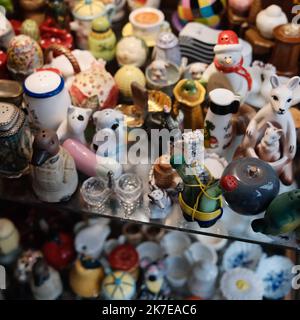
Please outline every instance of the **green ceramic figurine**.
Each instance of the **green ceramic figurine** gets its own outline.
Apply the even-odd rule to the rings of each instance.
[[[92,21],[92,30],[90,34],[88,39],[89,49],[91,51],[95,58],[99,59],[100,57],[106,61],[110,61],[115,58],[116,48],[116,42],[117,42],[115,34],[110,27],[110,23],[106,17],[102,16]]]
[[[34,20],[30,19],[26,19],[22,24],[21,27],[21,31],[20,29],[21,34],[26,35],[30,37],[36,41],[39,41],[40,39],[40,32],[38,24]]]
[[[252,227],[255,232],[259,232],[270,235],[279,235],[287,233],[294,231],[300,231],[300,189],[299,189],[281,194],[274,199],[269,206],[266,211],[264,218],[261,219],[257,219],[252,222]]]

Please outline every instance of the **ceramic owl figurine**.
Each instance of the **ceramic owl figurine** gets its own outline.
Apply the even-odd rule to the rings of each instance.
[[[65,149],[59,145],[59,141],[55,132],[51,130],[43,129],[36,134],[33,145],[33,154],[31,164],[32,164],[31,168],[32,184],[34,192],[41,201],[50,202],[57,202],[69,200],[69,199],[76,190],[78,182],[78,177],[74,161],[70,154]]]

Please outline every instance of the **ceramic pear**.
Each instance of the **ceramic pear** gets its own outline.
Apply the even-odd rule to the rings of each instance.
[[[31,162],[31,166],[32,186],[35,193],[41,201],[50,202],[57,202],[69,200],[70,198],[76,190],[78,182],[78,177],[74,161],[69,152],[59,145],[59,141],[55,131],[43,129],[36,134],[33,145],[33,154]]]

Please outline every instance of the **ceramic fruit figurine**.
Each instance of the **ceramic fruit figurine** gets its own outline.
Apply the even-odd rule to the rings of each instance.
[[[173,89],[175,85],[180,79],[180,71],[177,65],[167,61],[161,60],[154,60],[146,69],[145,73],[147,81],[147,86],[151,89],[160,90],[171,96],[172,96]]]
[[[20,253],[20,236],[19,232],[12,221],[5,218],[1,218],[0,221],[0,264],[4,265],[8,265],[12,263],[17,257]]]
[[[117,270],[126,272],[130,273],[133,278],[137,281],[139,274],[139,256],[136,250],[132,245],[128,244],[124,244],[118,246],[109,254],[108,259],[110,266],[113,270]]]
[[[14,37],[15,34],[11,24],[5,15],[6,15],[6,11],[4,7],[0,5],[0,47],[6,49],[8,48],[10,40]]]
[[[40,32],[38,24],[37,25],[36,21],[29,19],[26,20],[22,22],[20,33],[26,35],[30,37],[36,41],[39,41],[40,39]]]
[[[255,232],[261,232],[268,235],[280,235],[294,231],[300,228],[300,189],[295,190],[278,195],[270,204],[267,208],[264,218],[255,220],[252,223],[252,227]]]
[[[249,124],[246,132],[246,136],[242,144],[242,149],[245,149],[250,146],[252,141],[257,141],[260,131],[264,129],[268,121],[274,124],[279,128],[282,129],[282,133],[283,139],[281,163],[276,162],[272,165],[280,177],[281,180],[284,184],[289,185],[293,182],[292,167],[292,161],[295,156],[296,150],[296,134],[294,121],[289,109],[291,107],[293,98],[294,91],[297,87],[299,82],[300,77],[293,77],[285,84],[281,84],[279,78],[273,75],[270,80],[273,88],[270,95],[269,101],[254,117]]]
[[[37,300],[54,300],[59,298],[63,292],[63,288],[61,279],[59,274],[56,270],[51,267],[47,265],[46,261],[42,258],[38,258],[34,265],[33,265],[31,278],[30,283],[31,288],[33,296]]]
[[[31,148],[32,137],[25,119],[25,115],[23,111],[12,104],[1,102],[0,105],[0,167],[0,175],[10,178],[18,178],[24,173],[28,172],[32,149]]]
[[[53,234],[49,240],[43,245],[42,251],[46,261],[51,266],[57,270],[61,270],[69,266],[75,257],[74,243],[73,238],[70,234],[63,232],[58,232]]]
[[[255,158],[241,158],[241,159],[233,161],[225,168],[223,175],[220,181],[220,185],[223,190],[223,195],[230,208],[236,212],[245,215],[256,215],[266,210],[271,201],[276,197],[279,191],[280,183],[277,175],[270,165],[259,159]]]
[[[170,287],[167,282],[166,277],[166,269],[164,264],[162,260],[156,261],[152,261],[146,258],[141,261],[141,266],[144,270],[144,282],[142,286],[140,295],[138,299],[145,300],[158,300],[162,299],[165,300],[170,294]]]
[[[106,240],[110,233],[110,228],[106,225],[99,223],[88,225],[78,232],[75,238],[75,246],[77,253],[95,259],[99,258],[104,246]]]
[[[203,114],[201,106],[204,100],[206,92],[204,88],[199,82],[191,80],[180,80],[174,89],[174,95],[176,100],[173,108],[181,109],[184,114],[184,129],[190,129],[194,130],[203,128],[204,125]]]
[[[232,92],[226,89],[215,89],[209,93],[210,102],[210,106],[205,119],[205,146],[207,151],[213,152],[221,156],[223,156],[227,149],[230,145],[233,139],[232,115],[238,112],[240,104],[238,97],[234,96]]]
[[[88,46],[88,36],[91,29],[91,25],[93,20],[100,17],[105,16],[111,21],[114,15],[116,9],[114,4],[109,4],[105,5],[103,2],[95,0],[80,0],[74,5],[72,12],[74,19],[74,21],[70,23],[71,30],[76,32],[77,43],[79,48],[85,50]]]
[[[69,282],[70,286],[74,293],[80,297],[85,298],[96,298],[99,296],[101,289],[101,284],[103,280],[104,276],[104,271],[102,266],[98,260],[91,258],[87,256],[80,256],[75,262],[71,270],[70,275]]]
[[[81,72],[76,75],[75,76],[69,89],[70,94],[73,105],[83,108],[89,108],[95,111],[98,109],[111,108],[116,106],[118,98],[118,88],[116,83],[113,77],[105,69],[105,65],[101,62],[93,62],[90,69]]]
[[[57,133],[59,139],[62,143],[67,139],[71,138],[80,141],[82,144],[87,145],[87,142],[85,136],[85,131],[88,125],[90,117],[92,113],[92,109],[88,109],[70,106],[68,110],[68,114],[66,119],[61,123],[56,133]]]
[[[192,21],[207,25],[213,27],[217,28],[219,25],[226,6],[226,2],[222,0],[213,0],[208,2],[185,0],[181,0],[178,5],[177,10],[173,16],[173,25],[177,30],[181,30],[185,24]]]
[[[118,43],[116,49],[116,57],[119,65],[121,66],[128,65],[132,65],[136,67],[142,67],[145,63],[147,59],[148,53],[148,46],[147,48],[145,41],[140,38],[133,36],[129,36],[122,38]]]
[[[215,293],[216,287],[216,282],[218,274],[218,267],[214,263],[207,261],[202,261],[204,262],[199,262],[194,265],[192,270],[192,274],[188,280],[188,286],[191,293],[196,296],[200,297],[204,299],[208,299],[212,298],[213,294]]]
[[[30,19],[35,20],[38,24],[39,25],[44,21],[45,17],[45,13],[44,11],[46,3],[46,0],[20,0],[19,2],[22,10],[23,16],[24,14],[25,19]]]
[[[153,60],[162,60],[171,62],[180,67],[182,62],[181,59],[181,55],[178,38],[171,32],[162,32],[159,36],[156,41],[156,45],[153,51]]]
[[[134,279],[129,272],[125,272],[119,271],[115,271],[106,276],[103,281],[102,284],[101,294],[105,300],[129,300],[133,299],[136,293],[136,283]]]
[[[268,39],[272,39],[274,37],[273,34],[273,29],[278,26],[281,25],[288,23],[288,20],[286,15],[283,11],[279,6],[274,4],[259,12],[256,18],[256,25],[258,29],[262,36]]]
[[[172,209],[172,203],[171,199],[166,191],[158,188],[154,189],[152,192],[148,194],[150,201],[149,207],[150,211],[151,219],[156,220],[164,220],[171,213]]]
[[[64,79],[62,77],[55,69],[41,69],[33,73],[25,79],[23,87],[24,89],[24,97],[30,117],[31,124],[34,129],[38,129],[45,128],[53,130],[57,130],[61,123],[65,121],[68,117],[68,109],[71,105],[71,101],[70,96],[65,85]]]
[[[129,99],[133,96],[132,95],[131,85],[134,81],[143,87],[145,87],[146,83],[146,80],[143,72],[138,68],[132,65],[125,65],[118,70],[114,77],[114,78],[121,93],[125,99]]]
[[[60,147],[58,138],[55,132],[51,130],[43,129],[36,134],[33,145],[33,154],[31,164],[32,186],[35,193],[41,201],[50,202],[68,201],[72,195],[76,190],[78,182],[78,177],[74,161],[68,152],[62,147]]]
[[[126,131],[124,115],[119,111],[111,109],[105,109],[107,110],[98,111],[93,114],[93,120],[96,128],[96,132],[93,138],[92,144],[91,148],[97,155],[105,157],[111,157],[116,159],[121,160],[126,151]],[[108,147],[107,139],[110,142]]]
[[[16,267],[15,272],[15,277],[18,281],[20,283],[28,283],[31,275],[32,269],[38,258],[42,258],[42,253],[43,252],[35,250],[29,249],[25,251],[24,251],[20,257],[18,258]]]
[[[10,42],[7,52],[8,58],[7,67],[11,75],[17,80],[23,80],[29,75],[34,72],[34,70],[42,67],[44,62],[43,59],[43,53],[41,48],[37,42],[28,36],[24,35],[18,35],[13,38]]]
[[[106,179],[109,172],[112,172],[116,180],[122,173],[122,167],[119,162],[112,158],[108,158],[102,157],[97,155],[87,147],[78,141],[71,139],[67,139],[63,144],[63,146],[71,155],[74,159],[77,169],[82,172],[89,177],[93,177],[97,176],[102,177]]]
[[[114,59],[116,51],[116,41],[117,43],[116,35],[110,27],[110,23],[106,17],[100,17],[92,21],[92,30],[88,38],[89,50],[91,51],[95,58],[99,59],[100,57],[106,61],[110,61]]]

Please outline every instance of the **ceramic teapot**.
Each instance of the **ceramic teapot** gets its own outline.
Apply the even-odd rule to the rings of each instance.
[[[23,111],[12,104],[1,102],[0,107],[0,174],[5,177],[12,178],[17,178],[28,171],[32,151],[31,147],[32,137],[28,125],[27,126],[25,115]]]
[[[115,13],[116,8],[114,4],[110,4],[104,5],[103,2],[94,0],[80,0],[74,7],[72,11],[73,17],[74,17],[74,21],[70,23],[71,30],[76,32],[78,48],[83,49],[87,49],[88,45],[88,36],[91,28],[91,24],[93,20],[99,17],[106,16],[110,22],[111,21]]]

